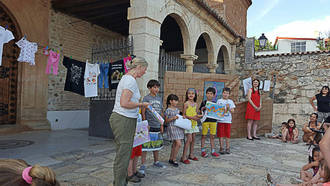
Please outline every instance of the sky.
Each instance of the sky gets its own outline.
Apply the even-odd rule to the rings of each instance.
[[[319,36],[324,37],[326,33],[330,32],[330,0],[252,0],[252,5],[248,8],[247,29],[247,36],[259,38],[263,32],[270,42],[274,43],[277,36],[282,37],[294,37],[315,38]]]

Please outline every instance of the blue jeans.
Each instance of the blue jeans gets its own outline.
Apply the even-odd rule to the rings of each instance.
[[[98,86],[99,88],[103,88],[103,78],[104,80],[104,88],[109,88],[108,76],[109,68],[109,64],[105,64],[101,63],[100,66],[100,73],[98,77]]]

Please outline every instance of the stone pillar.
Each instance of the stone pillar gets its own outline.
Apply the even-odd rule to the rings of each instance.
[[[180,58],[181,57],[183,59],[185,59],[186,65],[186,72],[193,72],[193,61],[199,58],[198,57],[197,55],[189,54],[181,54]]]
[[[227,70],[226,71],[227,73],[225,74],[232,74],[235,70],[236,53],[236,44],[232,44],[231,47],[231,49],[229,55],[229,65]]]
[[[142,0],[131,1],[131,6],[128,10],[129,30],[129,34],[133,37],[134,55],[145,58],[149,65],[146,74],[141,78],[137,80],[141,92],[141,96],[147,95],[148,91],[146,86],[147,82],[151,79],[158,79],[158,73],[160,42],[160,32],[161,22],[157,18],[158,16],[156,11],[147,11],[144,7],[155,7],[161,6],[154,1]]]
[[[218,64],[207,64],[207,66],[209,69],[210,73],[216,73],[216,69],[218,66]]]

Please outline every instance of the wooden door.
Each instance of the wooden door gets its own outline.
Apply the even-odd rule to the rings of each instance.
[[[2,65],[0,67],[0,125],[5,124],[16,124],[17,102],[17,92],[18,70],[18,64],[17,60],[19,52],[19,49],[15,43],[20,39],[19,36],[18,30],[16,27],[16,25],[4,7],[3,8],[0,3],[0,26],[5,27],[3,28],[9,27],[8,28],[14,35],[15,39],[3,45]]]

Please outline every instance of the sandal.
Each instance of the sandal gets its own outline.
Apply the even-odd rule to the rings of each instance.
[[[195,161],[199,161],[197,157],[191,158],[189,155],[188,159]]]
[[[175,167],[178,167],[179,165],[176,161],[170,160],[169,159],[169,163]]]
[[[185,164],[190,164],[190,162],[187,158],[186,160],[181,159],[180,161]]]

